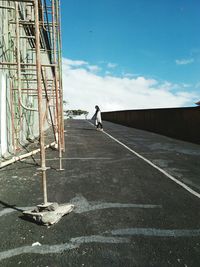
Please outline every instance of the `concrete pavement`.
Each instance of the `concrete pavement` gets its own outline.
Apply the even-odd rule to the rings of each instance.
[[[66,151],[63,157],[64,172],[57,172],[58,162],[58,152],[48,149],[47,156],[47,165],[52,167],[48,172],[48,199],[60,203],[70,202],[76,205],[75,211],[66,216],[57,224],[49,228],[32,223],[21,217],[21,211],[42,202],[40,179],[35,162],[29,159],[15,164],[1,170],[0,177],[1,186],[0,191],[0,217],[1,223],[0,266],[47,266],[51,267],[62,266],[176,266],[200,266],[200,200],[199,196],[200,190],[199,174],[200,146],[185,142],[179,141],[151,133],[111,123],[104,122],[104,128],[109,135],[97,131],[89,122],[82,120],[71,120],[66,123]]]

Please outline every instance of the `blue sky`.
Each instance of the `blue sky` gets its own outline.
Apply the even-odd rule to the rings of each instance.
[[[166,89],[176,96],[177,92],[188,95],[188,101],[178,101],[173,103],[174,106],[185,106],[192,105],[194,100],[199,100],[200,96],[200,15],[200,0],[85,0],[61,0],[62,19],[63,57],[72,61],[68,66],[73,71],[82,69],[93,75],[100,78],[108,76],[117,79],[121,83],[120,78],[128,77],[135,80],[142,77],[145,81],[154,80],[156,85],[152,88],[158,90],[163,90],[163,85],[171,85]],[[109,92],[111,98],[113,89],[111,86]],[[64,79],[68,87],[67,79],[68,73]],[[141,104],[141,108],[145,108],[145,106]],[[153,87],[151,83],[149,90]],[[69,102],[76,100],[72,98]],[[76,73],[80,76],[80,71]],[[134,97],[134,86],[133,91],[133,97]],[[131,108],[129,102],[128,107]],[[75,64],[79,61],[80,64]]]

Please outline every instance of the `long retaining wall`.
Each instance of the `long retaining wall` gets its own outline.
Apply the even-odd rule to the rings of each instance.
[[[136,110],[113,111],[111,112],[102,112],[102,119],[108,121],[136,128],[153,132],[174,138],[183,140],[195,143],[200,144],[200,107],[190,107],[186,108],[166,108],[158,109]]]

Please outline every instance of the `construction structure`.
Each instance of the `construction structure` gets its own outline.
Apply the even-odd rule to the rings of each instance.
[[[40,168],[42,176],[44,199],[44,204],[47,203],[46,180],[46,170],[45,149],[50,146],[54,146],[59,151],[59,170],[62,170],[62,153],[64,149],[64,132],[62,86],[61,49],[60,20],[60,4],[59,0],[0,0],[0,16],[1,20],[0,27],[0,122],[0,167],[34,154],[40,152],[41,158]],[[32,151],[23,154],[23,147],[36,140],[38,147]],[[51,126],[52,134],[52,138],[51,142],[47,143],[44,132]]]

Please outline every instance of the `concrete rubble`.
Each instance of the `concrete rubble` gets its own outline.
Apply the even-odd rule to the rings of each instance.
[[[65,215],[69,213],[73,210],[74,206],[75,205],[69,204],[63,204],[59,205],[58,203],[54,202],[52,203],[50,203],[39,205],[34,209],[32,210],[27,210],[23,212],[24,216],[25,216],[33,220],[37,223],[45,225],[52,225],[56,223]]]

